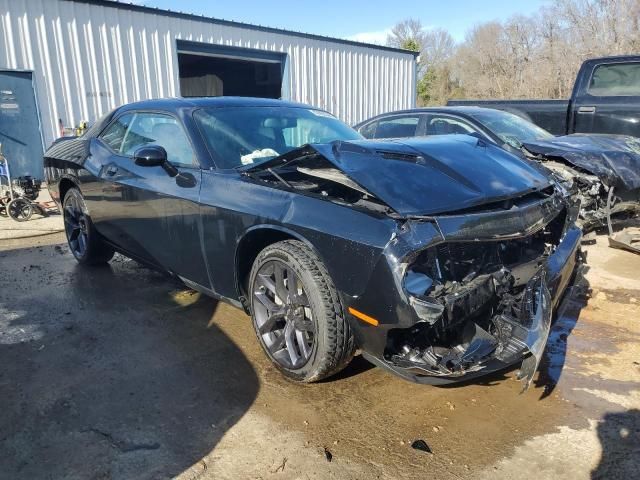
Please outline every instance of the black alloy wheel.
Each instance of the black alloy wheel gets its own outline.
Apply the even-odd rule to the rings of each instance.
[[[298,382],[308,383],[318,381],[337,373],[349,363],[355,351],[355,341],[349,322],[345,319],[343,306],[340,297],[326,268],[316,252],[309,246],[297,240],[286,240],[269,245],[260,252],[254,262],[249,276],[247,290],[249,295],[253,327],[259,341],[268,358],[288,379]]]
[[[316,328],[308,298],[300,280],[291,268],[281,261],[277,260],[270,260],[262,265],[257,273],[253,290],[255,319],[257,329],[271,358],[285,369],[299,369],[307,363],[313,351]]]
[[[76,195],[70,195],[65,198],[63,213],[65,231],[70,249],[76,258],[82,258],[86,255],[88,247],[88,220]]]
[[[65,232],[70,250],[79,263],[89,265],[97,265],[107,263],[113,256],[115,252],[113,248],[104,242],[100,235],[96,232],[86,208],[81,192],[76,188],[70,188],[64,197],[63,204],[63,216]]]

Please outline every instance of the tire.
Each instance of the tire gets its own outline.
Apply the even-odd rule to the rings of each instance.
[[[9,202],[6,208],[9,216],[14,220],[20,222],[26,221],[30,219],[33,214],[34,209],[32,205],[29,201],[22,198],[16,198]]]
[[[7,207],[10,200],[10,198],[8,197],[4,197],[4,198],[0,196],[0,216],[5,217],[9,216],[8,215]]]
[[[63,201],[63,213],[65,232],[70,250],[78,262],[85,265],[99,265],[108,263],[114,255],[114,250],[101,239],[96,231],[89,215],[82,195],[77,188],[70,188],[65,195]]]
[[[354,338],[349,324],[344,315],[343,308],[336,289],[323,263],[313,251],[300,241],[288,240],[270,245],[260,252],[253,264],[248,285],[253,326],[259,341],[268,358],[289,379],[297,382],[308,383],[318,381],[333,375],[343,369],[352,360],[355,350]]]

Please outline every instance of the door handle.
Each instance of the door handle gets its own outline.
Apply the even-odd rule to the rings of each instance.
[[[113,166],[109,166],[106,170],[106,175],[110,176],[114,176],[118,171],[117,167]]]
[[[581,114],[591,114],[595,113],[596,109],[596,107],[594,106],[582,106],[578,108],[578,113]]]

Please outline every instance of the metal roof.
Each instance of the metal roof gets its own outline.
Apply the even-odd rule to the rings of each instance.
[[[239,27],[252,30],[308,38],[314,40],[325,41],[385,51],[408,54],[418,57],[419,52],[392,47],[378,45],[332,37],[289,30],[252,24],[248,23],[221,19],[190,13],[158,8],[115,0],[64,0],[79,3],[84,3],[134,11],[139,12],[197,21],[227,26]]]

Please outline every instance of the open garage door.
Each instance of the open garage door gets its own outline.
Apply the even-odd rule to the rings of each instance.
[[[182,97],[221,96],[243,96],[273,98],[282,98],[282,85],[286,58],[286,54],[274,52],[177,40],[180,87]]]

